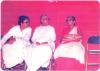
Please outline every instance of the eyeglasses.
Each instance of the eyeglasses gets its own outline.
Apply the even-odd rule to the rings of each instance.
[[[30,23],[28,22],[22,22],[25,23]]]

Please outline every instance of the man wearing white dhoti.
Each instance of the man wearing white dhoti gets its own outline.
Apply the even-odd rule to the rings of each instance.
[[[74,16],[71,16],[67,17],[67,21],[66,19],[67,24],[67,28],[63,34],[64,35],[61,41],[61,43],[57,48],[54,53],[54,56],[55,60],[60,57],[66,58],[66,60],[70,61],[67,59],[72,59],[72,61],[76,60],[77,61],[81,64],[84,64],[84,55],[85,51],[84,53],[84,48],[82,44],[81,43],[81,38],[82,38],[81,34],[76,26],[76,21]],[[67,65],[69,66],[71,64],[68,65],[68,63],[65,64],[67,64],[66,67],[65,69],[67,69]],[[71,66],[70,68],[72,68]],[[56,67],[55,69],[57,69]],[[58,69],[60,69],[59,67]]]
[[[30,45],[30,41],[29,41],[31,36],[31,32],[32,30],[29,23],[30,23],[30,21],[28,17],[26,16],[20,16],[18,21],[18,25],[15,26],[8,31],[4,36],[1,41],[1,45],[3,50],[3,57],[4,63],[6,68],[10,68],[14,66],[23,62],[23,57],[24,59],[23,55],[24,56],[23,52],[25,47],[28,47],[26,46]],[[9,40],[7,43],[8,38]]]
[[[49,17],[46,15],[42,15],[40,18],[41,25],[36,28],[33,34],[32,39],[33,45],[32,43],[32,48],[30,47],[29,49],[28,47],[26,51],[28,51],[27,54],[26,58],[29,58],[25,61],[27,65],[28,66],[27,71],[35,71],[39,69],[41,67],[47,67],[49,65],[50,59],[52,55],[53,50],[54,52],[55,46],[55,38],[56,40],[55,29],[51,26],[49,24]],[[31,55],[30,53],[31,51]]]

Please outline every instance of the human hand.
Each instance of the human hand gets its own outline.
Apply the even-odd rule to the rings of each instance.
[[[10,37],[9,41],[8,42],[9,44],[13,44],[16,40],[14,37]]]
[[[36,42],[36,45],[40,45],[40,43],[38,42]]]

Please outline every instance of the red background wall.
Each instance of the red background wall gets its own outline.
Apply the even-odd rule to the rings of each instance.
[[[50,2],[44,1],[46,2],[40,1],[42,2],[38,1],[25,1],[27,2],[23,1],[21,2],[15,1],[6,1],[2,2],[1,12],[2,14],[1,19],[2,17],[1,24],[1,34],[3,35],[13,26],[17,24],[18,18],[21,15],[25,15],[29,16],[29,17],[31,21],[31,26],[34,32],[34,28],[40,24],[40,18],[39,18],[41,14],[46,14],[50,17],[51,21],[50,20],[50,25],[53,25],[55,28],[57,36],[57,43],[59,40],[61,31],[64,26],[66,22],[65,21],[67,16],[72,15],[76,17],[77,26],[80,28],[83,34],[83,44],[85,44],[87,40],[87,37],[91,35],[98,35],[99,29],[99,3],[95,1],[87,1],[81,2],[83,1],[78,2],[80,1],[77,1],[73,2],[75,1],[69,2],[71,1],[65,2]]]
[[[50,17],[51,21],[50,20],[50,25],[54,26],[56,31],[57,36],[56,43],[57,44],[59,43],[59,39],[60,39],[61,32],[63,28],[66,23],[65,21],[67,16],[72,15],[76,17],[77,26],[80,28],[83,34],[83,43],[85,47],[86,45],[87,39],[89,36],[96,35],[100,35],[99,32],[99,25],[100,27],[99,22],[100,22],[99,19],[99,3],[96,1],[75,1],[69,2],[71,1],[61,2],[51,2],[43,1],[45,2],[41,1],[42,2],[38,1],[25,1],[27,2],[23,1],[19,1],[21,2],[15,1],[4,1],[3,3],[2,1],[1,14],[2,12],[1,17],[1,34],[3,35],[12,27],[17,24],[18,18],[21,15],[25,15],[29,16],[31,22],[31,26],[34,32],[35,27],[39,25],[40,23],[40,15],[42,14],[46,14]]]

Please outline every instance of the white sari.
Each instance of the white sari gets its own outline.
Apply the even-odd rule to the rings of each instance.
[[[49,65],[50,59],[52,55],[52,51],[54,51],[55,47],[55,43],[54,42],[56,37],[54,28],[53,27],[48,25],[49,26],[40,26],[36,28],[34,33],[33,34],[32,38],[33,44],[29,47],[26,49],[26,55],[25,53],[26,57],[25,59],[27,59],[25,61],[27,65],[28,66],[27,71],[36,71],[41,67],[47,67]],[[43,42],[47,42],[47,44],[43,44],[37,45],[36,42],[43,43]]]
[[[3,57],[4,63],[6,67],[6,68],[10,68],[22,62],[23,60],[23,54],[24,56],[23,52],[24,48],[29,45],[30,45],[30,44],[29,40],[31,35],[31,31],[32,31],[30,27],[27,28],[21,31],[20,28],[20,26],[17,26],[13,27],[11,30],[10,28],[10,32],[9,30],[7,34],[5,34],[5,35],[1,41],[2,45],[5,45],[1,48],[3,48]],[[16,40],[13,44],[7,44],[9,43],[4,44],[12,35]]]
[[[63,44],[60,44],[57,48],[54,53],[54,57],[55,59],[59,57],[65,57],[70,58],[74,58],[80,62],[80,63],[84,64],[84,53],[85,53],[83,45],[82,46],[81,41],[77,42],[71,42]],[[77,27],[75,27],[68,33],[71,34],[78,34],[77,31]]]

